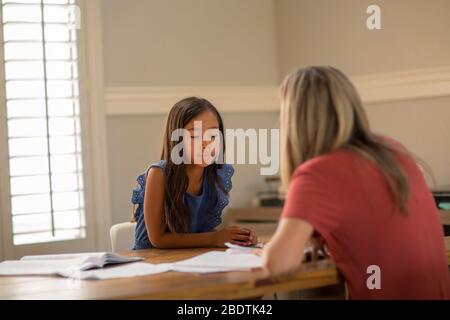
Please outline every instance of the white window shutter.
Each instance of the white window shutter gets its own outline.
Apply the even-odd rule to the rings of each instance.
[[[73,12],[74,0],[2,0],[2,19],[7,121],[13,237],[14,245],[28,244],[86,237],[86,228],[84,206],[82,154],[80,120],[77,30],[73,27],[76,23]]]

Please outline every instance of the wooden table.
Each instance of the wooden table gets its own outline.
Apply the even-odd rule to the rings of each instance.
[[[236,299],[254,297],[281,291],[301,290],[321,287],[338,284],[341,280],[338,272],[333,263],[327,259],[318,262],[303,264],[299,270],[292,274],[274,277],[270,277],[264,270],[258,269],[246,272],[231,272],[202,275],[193,273],[183,273],[171,272],[147,276],[100,281],[92,280],[76,281],[55,277],[0,277],[0,299]],[[170,262],[188,258],[212,250],[213,249],[200,249],[174,249],[168,250],[154,249],[127,253],[127,255],[144,257],[147,262],[155,263]],[[446,237],[446,244],[448,260],[450,266],[450,237]]]

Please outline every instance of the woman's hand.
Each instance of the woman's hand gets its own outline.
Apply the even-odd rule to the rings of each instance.
[[[258,248],[254,250],[253,249],[252,254],[253,254],[261,257],[263,252],[263,249],[259,248]]]
[[[213,245],[220,247],[225,247],[225,242],[229,242],[233,244],[244,246],[249,246],[253,245],[257,243],[257,238],[255,234],[252,230],[235,226],[232,226],[225,228],[215,232],[213,236]]]
[[[263,263],[263,268],[273,275],[277,275],[287,273],[292,271],[299,267],[303,257],[305,245],[311,236],[314,229],[310,224],[303,220],[295,218],[282,218],[273,237],[271,239],[268,244],[265,245],[262,251],[256,250],[253,253],[261,256]]]

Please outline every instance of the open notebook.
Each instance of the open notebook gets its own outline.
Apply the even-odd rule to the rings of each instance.
[[[11,261],[7,261],[0,263],[0,275],[57,275],[68,276],[73,273],[99,268],[102,268],[107,265],[121,264],[143,260],[141,257],[126,257],[111,253],[105,252],[98,252],[96,253],[87,253],[65,254],[50,255],[28,256],[23,257],[21,260]]]

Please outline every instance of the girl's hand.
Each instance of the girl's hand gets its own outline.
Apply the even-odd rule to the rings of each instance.
[[[246,229],[250,231],[250,238],[251,244],[249,245],[256,245],[258,242],[258,238],[256,234],[253,230],[248,229]]]
[[[233,244],[245,246],[249,246],[253,244],[253,242],[257,240],[256,237],[252,231],[248,229],[235,226],[232,226],[215,232],[213,236],[213,245],[220,247],[225,247],[225,242],[229,242]]]

